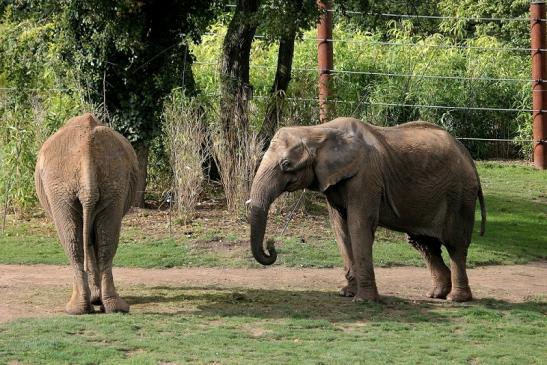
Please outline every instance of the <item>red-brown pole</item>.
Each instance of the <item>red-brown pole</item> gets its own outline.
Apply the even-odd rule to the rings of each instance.
[[[533,156],[534,164],[537,169],[547,169],[547,146],[545,141],[547,137],[547,99],[546,91],[547,71],[546,53],[547,48],[546,39],[546,14],[545,1],[533,1],[530,6],[531,28],[532,75],[533,83],[532,89],[533,109],[533,133],[534,147]]]
[[[320,118],[321,123],[328,121],[329,115],[329,109],[328,100],[330,93],[330,75],[333,68],[333,54],[332,31],[332,12],[327,11],[331,9],[329,0],[318,0],[318,5],[321,10],[327,10],[321,15],[317,30],[318,54],[319,82],[319,96]]]

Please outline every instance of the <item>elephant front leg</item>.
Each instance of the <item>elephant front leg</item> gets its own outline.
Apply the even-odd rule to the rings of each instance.
[[[354,297],[357,291],[357,283],[352,269],[353,263],[353,254],[351,250],[351,243],[347,225],[347,220],[344,212],[342,212],[334,207],[329,202],[328,206],[329,216],[339,250],[344,262],[344,270],[347,283],[339,292],[340,296],[347,297]]]
[[[354,297],[357,292],[357,282],[354,275],[352,267],[347,263],[345,263],[345,276],[347,283],[347,285],[346,285],[340,289],[339,294],[340,296],[347,297]]]
[[[375,230],[377,225],[377,218],[371,217],[367,217],[366,219],[355,222],[348,218],[350,235],[352,244],[353,262],[353,270],[357,286],[357,291],[354,298],[355,302],[364,301],[379,301],[379,295],[376,285],[372,255],[372,248]]]

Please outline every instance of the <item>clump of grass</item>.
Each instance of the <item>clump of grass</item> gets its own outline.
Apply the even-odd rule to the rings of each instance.
[[[227,210],[240,216],[245,216],[245,208],[244,203],[248,198],[249,193],[253,177],[262,155],[263,147],[263,143],[256,131],[251,130],[248,126],[243,123],[236,123],[229,131],[221,126],[217,126],[213,139],[214,154],[219,170],[227,204]]]
[[[187,223],[193,218],[198,201],[203,189],[203,174],[202,167],[206,158],[205,151],[206,147],[205,112],[202,101],[198,98],[190,98],[183,95],[174,95],[164,108],[166,145],[168,151],[173,177],[173,188],[176,210],[183,224]]]

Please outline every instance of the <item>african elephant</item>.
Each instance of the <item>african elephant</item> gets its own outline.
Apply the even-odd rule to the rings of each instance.
[[[73,288],[72,296],[64,310],[70,314],[81,314],[93,312],[93,305],[100,305],[105,312],[129,312],[129,306],[117,293],[113,282],[112,263],[118,244],[122,218],[133,203],[138,166],[136,155],[131,145],[123,136],[102,124],[91,114],[85,114],[71,119],[44,143],[39,153],[35,171],[35,186],[40,203],[49,216],[54,221],[59,238],[74,271]]]
[[[466,258],[474,224],[475,205],[478,196],[482,214],[481,236],[484,232],[486,213],[479,177],[473,161],[465,147],[439,126],[421,121],[411,122],[393,127],[378,127],[350,118],[338,118],[325,124],[310,126],[281,128],[272,139],[254,178],[248,203],[252,254],[260,264],[269,265],[275,262],[277,255],[272,241],[264,250],[263,242],[269,206],[282,192],[306,189],[322,192],[326,197],[331,222],[339,249],[344,260],[347,284],[339,293],[344,296],[354,296],[354,301],[378,300],[372,257],[372,247],[377,226],[407,233],[411,244],[420,251],[432,276],[433,286],[427,296],[435,298],[447,298],[453,301],[467,301],[472,299],[466,271]],[[441,243],[448,249],[452,271],[445,264],[441,256]]]

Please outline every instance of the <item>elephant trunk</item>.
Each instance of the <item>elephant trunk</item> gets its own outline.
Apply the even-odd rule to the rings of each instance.
[[[263,245],[268,213],[271,204],[282,192],[282,187],[280,183],[275,183],[276,179],[270,175],[271,170],[264,173],[260,168],[253,182],[251,190],[251,198],[249,202],[250,207],[249,216],[249,222],[251,226],[251,248],[254,258],[263,265],[271,265],[277,260],[277,254],[272,241],[268,241],[267,254],[265,251]]]
[[[267,248],[268,253],[265,252],[263,246],[263,242],[267,220],[268,211],[261,207],[251,206],[250,214],[251,234],[251,249],[254,257],[261,265],[271,265],[277,260],[277,253],[273,244]]]

